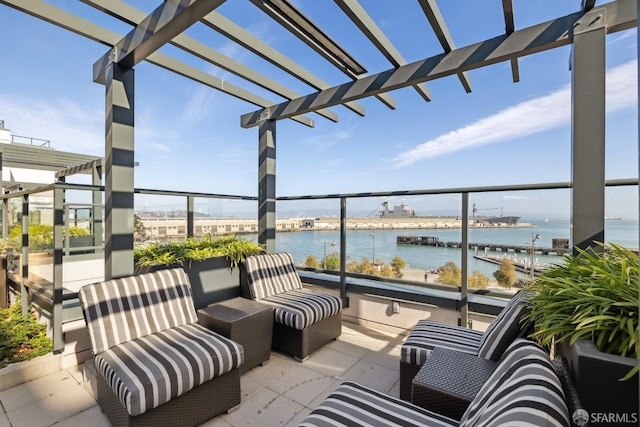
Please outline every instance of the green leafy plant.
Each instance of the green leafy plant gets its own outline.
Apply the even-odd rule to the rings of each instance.
[[[201,239],[189,238],[184,242],[152,243],[144,247],[134,249],[134,263],[139,266],[181,264],[195,262],[214,257],[225,256],[234,268],[247,257],[265,252],[259,244],[240,238],[235,235],[228,235],[217,238],[208,235]]]
[[[20,301],[19,299],[7,309],[0,309],[0,368],[12,363],[29,360],[39,356],[47,354],[52,351],[53,344],[51,339],[46,336],[46,325],[37,322],[32,312],[27,315],[22,315]]]
[[[639,328],[639,297],[638,254],[624,247],[615,244],[602,245],[603,253],[590,250],[578,250],[578,255],[566,255],[562,263],[551,267],[538,277],[529,288],[535,293],[531,298],[531,311],[522,321],[533,320],[535,327],[534,336],[542,345],[551,345],[553,341],[560,342],[566,340],[572,343],[580,339],[591,339],[600,351],[611,354],[640,359]],[[638,365],[622,379],[629,379],[639,369]]]

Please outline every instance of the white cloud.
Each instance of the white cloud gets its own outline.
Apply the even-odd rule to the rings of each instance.
[[[548,130],[569,122],[571,117],[571,88],[567,85],[550,94],[517,104],[463,127],[439,136],[401,153],[393,159],[394,165],[399,167],[415,163],[424,159],[441,156],[465,149],[510,140]],[[607,74],[606,103],[607,112],[614,112],[637,104],[637,61],[633,60],[610,70]]]
[[[5,122],[5,127],[11,130],[12,135],[21,135],[29,137],[46,139],[51,142],[51,147],[61,151],[68,151],[86,154],[104,155],[104,110],[91,109],[67,99],[59,99],[49,103],[18,96],[0,94],[0,116]]]

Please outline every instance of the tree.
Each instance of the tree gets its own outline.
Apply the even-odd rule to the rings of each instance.
[[[310,255],[306,258],[305,265],[305,266],[313,268],[319,268],[320,265],[318,260],[316,256],[314,255]]]
[[[498,281],[498,283],[506,289],[510,289],[516,280],[517,276],[514,263],[510,259],[506,258],[501,262],[500,269],[493,273],[494,278]]]
[[[487,276],[483,274],[476,270],[468,278],[468,283],[469,287],[479,289],[484,289],[488,288],[490,280]]]
[[[398,256],[396,256],[392,259],[391,263],[391,267],[395,278],[402,278],[403,276],[402,269],[406,268],[406,263],[403,259]]]
[[[439,267],[440,272],[437,281],[439,283],[456,286],[459,286],[461,283],[461,271],[459,267],[452,261],[447,261],[444,266]]]
[[[369,259],[363,257],[362,261],[354,260],[348,263],[346,267],[346,271],[356,273],[368,275],[372,275],[384,277],[393,277],[393,272],[392,268],[387,265],[383,262],[377,259],[375,266]]]
[[[134,237],[136,241],[143,241],[146,239],[147,235],[144,225],[144,224],[141,219],[137,214],[134,214]]]
[[[329,270],[339,270],[340,268],[340,259],[337,253],[334,252],[326,256],[326,269]],[[322,264],[324,267],[325,260],[323,260],[323,264]]]

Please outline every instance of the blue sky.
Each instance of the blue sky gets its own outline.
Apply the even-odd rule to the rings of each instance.
[[[333,109],[341,117],[337,124],[312,114],[317,126],[311,129],[289,120],[277,123],[277,192],[279,196],[376,191],[405,190],[570,181],[570,47],[566,47],[519,59],[521,82],[513,84],[508,62],[468,72],[474,90],[467,95],[456,76],[427,83],[434,101],[427,103],[411,87],[390,93],[398,105],[394,112],[375,99],[361,100],[368,113],[363,118],[340,106]],[[257,128],[243,129],[239,127],[240,115],[254,111],[256,107],[147,63],[136,65],[136,160],[140,163],[135,176],[135,187],[246,195],[257,195]],[[104,87],[92,82],[92,65],[108,48],[12,9],[0,5],[0,53],[0,117],[13,134],[49,139],[55,149],[99,155],[104,155]],[[637,38],[635,29],[607,36],[607,135],[606,178],[638,177]],[[360,0],[361,4],[409,63],[442,52],[416,1],[387,2]],[[347,77],[289,35],[267,16],[246,2],[229,0],[217,11],[309,69],[333,86],[347,81]],[[392,67],[386,59],[362,36],[332,2],[301,0],[294,2],[373,74]],[[457,0],[438,3],[458,48],[497,35],[504,30],[501,2],[472,2]],[[504,207],[505,214],[568,216],[570,203],[568,191],[475,195],[471,199],[486,208]],[[198,23],[187,34],[302,94],[312,93],[313,89]],[[577,10],[580,0],[514,0],[516,30]],[[284,99],[168,45],[162,52],[278,103]],[[608,190],[606,215],[638,218],[638,189]],[[49,2],[124,35],[131,27],[76,1],[63,0]],[[420,215],[459,210],[459,196],[404,198]],[[351,201],[349,209],[374,212],[383,200],[399,205],[401,198]],[[128,1],[148,14],[159,1]],[[338,208],[335,201],[311,203],[314,208]],[[291,202],[278,209],[303,210],[306,206]],[[175,203],[139,198],[137,204]]]

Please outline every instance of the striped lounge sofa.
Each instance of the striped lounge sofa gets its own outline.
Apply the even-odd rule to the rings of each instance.
[[[512,341],[517,338],[527,337],[532,331],[531,324],[521,325],[521,319],[528,310],[528,293],[520,290],[509,302],[484,332],[427,320],[422,320],[414,327],[401,347],[400,366],[400,398],[409,401],[411,397],[412,380],[435,347],[443,347],[479,356],[490,360],[497,361]]]
[[[243,363],[244,351],[241,345],[199,325],[188,277],[182,267],[86,285],[78,292],[91,343],[96,368],[97,400],[112,425],[196,425],[239,405],[241,397],[239,367]]]
[[[341,319],[342,301],[333,295],[313,292],[303,288],[301,280],[295,268],[292,257],[289,253],[278,253],[274,254],[264,254],[248,257],[243,264],[243,282],[246,281],[246,288],[243,292],[249,298],[271,305],[274,309],[274,321],[272,347],[292,355],[298,360],[303,360],[316,350],[341,335],[342,326]]]
[[[496,369],[483,385],[464,413],[460,421],[454,420],[352,382],[344,382],[299,424],[304,427],[319,426],[459,426],[471,427],[480,426],[570,426],[569,413],[562,382],[556,373],[547,353],[535,343],[525,339],[515,339],[499,359]]]

